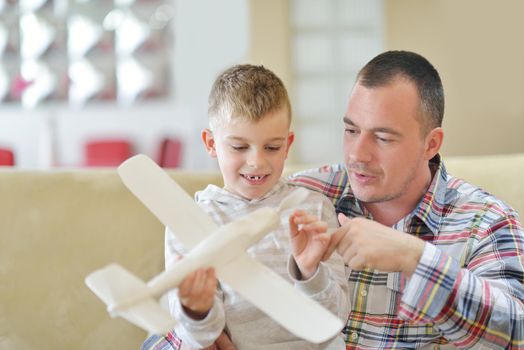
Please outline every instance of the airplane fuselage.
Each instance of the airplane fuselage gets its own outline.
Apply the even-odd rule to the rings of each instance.
[[[214,267],[219,275],[220,268],[239,255],[244,254],[247,249],[271,231],[277,228],[280,223],[280,215],[277,210],[267,207],[263,207],[252,212],[239,219],[220,227],[209,235],[209,237],[199,243],[186,255],[169,269],[161,273],[147,283],[148,291],[142,295],[137,295],[132,299],[120,302],[111,308],[111,312],[116,312],[146,298],[158,296],[178,286],[188,274],[199,268]]]

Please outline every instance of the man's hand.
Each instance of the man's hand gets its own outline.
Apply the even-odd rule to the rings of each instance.
[[[323,259],[327,259],[335,249],[342,257],[345,262],[353,270],[374,269],[385,272],[404,272],[408,277],[412,275],[416,268],[424,248],[424,241],[413,236],[393,229],[374,221],[363,218],[348,219],[345,215],[339,214],[338,218],[342,226],[333,233],[329,246]]]
[[[311,278],[316,271],[330,241],[330,236],[326,232],[327,228],[327,224],[316,217],[301,210],[297,210],[289,217],[290,235],[290,239],[293,255],[295,260],[304,280]]]
[[[204,319],[213,305],[215,292],[217,285],[217,281],[214,269],[210,268],[205,269],[201,268],[186,276],[180,285],[178,292],[181,304],[188,315],[194,319]]]

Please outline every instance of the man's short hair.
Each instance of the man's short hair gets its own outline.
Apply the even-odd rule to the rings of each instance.
[[[239,118],[244,120],[256,122],[269,113],[277,111],[284,107],[287,108],[290,121],[291,119],[291,107],[287,91],[280,78],[267,68],[260,66],[245,64],[243,65],[236,65],[226,70],[218,76],[213,85],[209,96],[208,107],[208,114],[211,127],[215,127],[216,123],[227,122],[234,118]]]
[[[375,57],[364,66],[358,74],[357,79],[357,83],[367,88],[379,87],[387,85],[397,79],[406,79],[415,85],[419,95],[422,113],[421,118],[423,130],[427,132],[432,129],[441,126],[444,113],[444,93],[442,83],[439,74],[432,64],[425,58],[419,54],[407,51],[387,51]]]

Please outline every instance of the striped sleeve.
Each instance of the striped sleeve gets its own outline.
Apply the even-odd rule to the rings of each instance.
[[[416,271],[406,286],[399,310],[399,317],[414,323],[433,323],[446,339],[459,348],[483,347],[497,349],[522,349],[524,345],[524,292],[523,281],[524,275],[522,250],[523,244],[523,234],[517,221],[507,218],[490,227],[489,234],[476,247],[466,266],[461,267],[459,262],[430,243],[426,243],[424,251]]]

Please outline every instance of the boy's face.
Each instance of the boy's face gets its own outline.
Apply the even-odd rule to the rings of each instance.
[[[262,197],[277,183],[282,173],[289,149],[294,139],[294,134],[289,131],[289,125],[288,112],[286,108],[265,115],[259,122],[253,122],[237,119],[227,123],[221,123],[212,131],[206,128],[202,133],[202,137],[209,155],[217,158],[224,181],[225,189],[247,199],[254,199]]]

